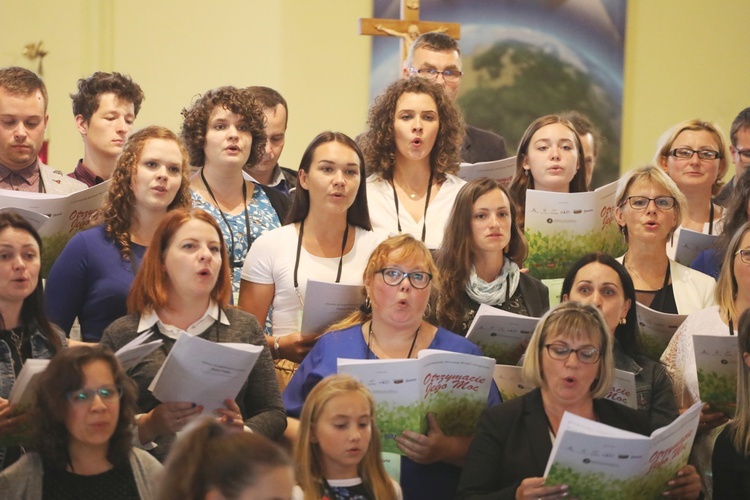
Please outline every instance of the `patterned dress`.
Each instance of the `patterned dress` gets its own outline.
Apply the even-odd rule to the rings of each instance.
[[[234,262],[238,264],[232,266],[232,287],[234,304],[237,303],[241,278],[242,264],[251,245],[258,237],[268,231],[277,228],[281,225],[278,215],[272,206],[268,197],[262,189],[256,187],[247,205],[250,227],[246,229],[245,211],[232,215],[225,213],[223,218],[219,210],[208,200],[195,191],[191,189],[191,196],[194,207],[205,210],[215,218],[220,227],[231,258],[230,265]],[[233,246],[230,230],[234,238]],[[249,232],[250,241],[246,238]]]

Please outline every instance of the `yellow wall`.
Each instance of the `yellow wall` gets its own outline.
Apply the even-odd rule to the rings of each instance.
[[[319,130],[336,129],[354,135],[364,130],[368,101],[370,38],[357,35],[357,19],[371,14],[371,0],[234,0],[161,2],[152,0],[4,0],[0,22],[0,66],[15,64],[35,69],[21,54],[25,44],[43,40],[49,53],[43,65],[50,95],[50,163],[56,168],[69,172],[81,154],[81,140],[75,129],[68,94],[74,91],[76,79],[98,69],[128,73],[145,88],[146,98],[136,127],[159,123],[178,131],[181,120],[179,112],[197,94],[215,85],[267,85],[280,91],[289,102],[290,116],[287,145],[281,163],[295,168],[305,146]],[[650,161],[657,137],[674,122],[695,116],[717,121],[727,131],[736,112],[750,104],[748,91],[750,31],[745,28],[750,15],[750,2],[744,0],[629,0],[628,12],[623,129],[622,169],[629,169]]]

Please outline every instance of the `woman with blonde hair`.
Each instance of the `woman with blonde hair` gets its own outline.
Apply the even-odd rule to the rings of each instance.
[[[460,189],[447,226],[443,243],[436,254],[436,261],[442,280],[442,285],[438,291],[436,311],[438,324],[460,335],[465,335],[480,304],[487,304],[513,313],[536,317],[542,316],[549,307],[549,293],[547,287],[537,279],[521,272],[519,268],[528,254],[528,247],[525,239],[517,224],[517,207],[506,189],[493,179],[481,178],[469,182]]]
[[[714,497],[718,499],[735,499],[750,498],[750,314],[747,310],[740,315],[738,326],[738,361],[736,414],[733,419],[722,431],[716,439],[712,455],[713,489]]]
[[[375,420],[375,404],[370,392],[362,383],[348,375],[331,375],[320,382],[309,393],[301,413],[299,430],[295,446],[294,457],[298,486],[295,490],[295,500],[317,500],[321,498],[339,499],[360,498],[364,500],[394,500],[402,498],[400,486],[387,475],[381,457],[380,435]]]
[[[425,78],[412,77],[394,82],[376,100],[369,112],[368,123],[369,129],[360,139],[368,170],[372,174],[367,180],[367,197],[373,228],[386,234],[408,233],[425,243],[431,249],[439,247],[443,239],[444,228],[458,191],[465,182],[455,175],[459,170],[461,148],[465,126],[459,109],[438,84]]]
[[[526,191],[532,189],[561,193],[587,192],[585,159],[581,140],[573,124],[567,119],[559,115],[547,115],[536,119],[527,128],[519,144],[516,159],[516,171],[509,190],[519,208],[518,224],[523,232],[525,225]]]
[[[157,444],[152,453],[161,459],[165,457],[177,433],[191,420],[204,411],[217,415],[220,421],[239,430],[250,430],[274,439],[283,433],[286,421],[270,354],[258,321],[251,315],[228,305],[231,294],[231,276],[227,258],[227,248],[216,220],[202,209],[176,209],[166,216],[155,232],[153,241],[146,253],[128,298],[129,315],[115,321],[105,331],[101,342],[116,351],[142,333],[149,332],[163,342],[159,348],[143,358],[127,371],[138,385],[138,408],[141,415],[137,420],[138,438],[142,444]],[[204,408],[191,401],[160,401],[148,389],[180,335],[192,335],[208,341],[252,344],[264,347],[238,394],[227,395],[222,408]]]
[[[48,316],[69,335],[74,322],[78,317],[82,340],[90,342],[98,342],[104,330],[111,322],[127,313],[126,299],[138,268],[156,228],[169,210],[190,206],[187,153],[178,137],[165,127],[149,126],[135,133],[128,139],[118,160],[110,182],[109,190],[99,214],[100,225],[78,233],[72,238],[53,265],[47,280],[45,290]]]
[[[432,287],[438,280],[438,272],[431,255],[425,245],[407,233],[387,239],[379,245],[371,255],[364,272],[366,298],[362,308],[331,328],[329,332],[320,337],[293,377],[283,395],[289,417],[299,418],[305,400],[313,388],[324,378],[337,372],[337,358],[368,359],[413,359],[424,349],[437,349],[468,354],[481,355],[479,348],[464,338],[444,329],[433,326],[424,319]],[[401,483],[405,498],[452,499],[455,493],[462,463],[472,436],[445,436],[436,421],[431,415],[428,419],[429,432],[425,435],[406,430],[394,439],[404,454],[401,458]],[[489,405],[501,402],[497,388],[493,385],[488,400]]]
[[[235,432],[209,418],[205,418],[197,421],[186,429],[184,433],[175,443],[165,465],[164,475],[158,500],[224,500],[263,499],[286,500],[291,498],[294,481],[292,462],[286,452],[267,438],[254,433]]]
[[[684,207],[680,226],[702,233],[717,234],[721,233],[721,220],[724,214],[724,209],[713,202],[713,197],[719,194],[724,183],[723,178],[728,168],[727,149],[723,134],[715,123],[692,118],[679,123],[667,130],[659,139],[653,163],[664,169],[686,198],[687,202]],[[670,248],[670,255],[673,256],[674,248]]]
[[[650,308],[662,312],[674,314],[688,314],[701,310],[714,304],[713,293],[716,285],[712,278],[673,261],[667,255],[666,246],[682,219],[683,209],[686,204],[685,198],[675,184],[659,167],[646,166],[630,171],[621,178],[615,197],[615,218],[628,245],[627,253],[617,260],[624,265],[634,282],[637,301]]]
[[[713,335],[717,336],[736,335],[739,318],[750,306],[750,221],[740,227],[732,237],[725,255],[715,293],[716,305],[690,314],[674,335],[662,356],[661,360],[672,378],[678,406],[683,410],[700,400],[697,371],[693,341],[693,335]],[[710,462],[713,443],[719,431],[719,427],[728,421],[727,416],[705,404],[702,410],[696,439],[693,446],[692,460],[704,476],[707,490],[711,490],[710,473]]]

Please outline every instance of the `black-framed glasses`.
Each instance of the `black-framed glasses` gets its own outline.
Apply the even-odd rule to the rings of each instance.
[[[734,148],[735,151],[738,155],[743,161],[750,162],[750,149],[746,149]]]
[[[713,150],[703,149],[705,150],[694,150],[690,148],[676,148],[668,153],[672,156],[682,159],[690,159],[693,155],[697,153],[700,160],[712,160],[716,159],[721,158],[720,152]]]
[[[746,264],[750,264],[750,249],[741,249],[736,252],[735,251],[735,255],[740,255],[740,258],[742,262]]]
[[[637,210],[645,210],[652,200],[657,209],[664,210],[669,210],[673,208],[676,202],[675,198],[671,196],[662,196],[654,198],[650,198],[643,196],[629,196],[619,205],[622,206],[627,202],[632,209]]]
[[[67,398],[70,403],[78,405],[92,404],[95,396],[98,395],[103,402],[108,403],[119,399],[122,395],[122,387],[118,386],[104,386],[97,389],[79,389],[68,393]]]
[[[430,283],[433,276],[429,273],[421,271],[416,271],[407,273],[395,268],[384,268],[375,272],[382,275],[383,281],[390,286],[398,286],[407,277],[412,286],[417,289],[425,289]]]
[[[459,80],[462,75],[462,71],[449,69],[442,71],[433,68],[423,69],[417,69],[413,67],[409,69],[412,75],[417,74],[422,77],[428,78],[433,80],[437,79],[438,75],[442,75],[446,82],[455,82]]]
[[[544,346],[547,350],[550,357],[556,360],[565,360],[569,357],[571,353],[575,353],[579,361],[586,364],[592,364],[597,362],[600,357],[600,349],[591,346],[574,349],[564,344],[558,343],[544,344]]]

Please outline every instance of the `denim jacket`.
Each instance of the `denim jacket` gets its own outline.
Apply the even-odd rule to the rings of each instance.
[[[0,339],[0,398],[8,399],[16,379],[16,375],[14,370],[11,351],[14,347],[10,345],[5,339]],[[32,358],[37,359],[47,359],[51,358],[53,353],[52,348],[43,333],[38,328],[36,324],[32,325],[33,332],[30,338],[32,354]],[[0,447],[0,470],[4,469],[4,461],[6,452],[6,448]],[[67,342],[63,333],[55,327],[55,332],[60,336],[63,346],[67,346]]]

